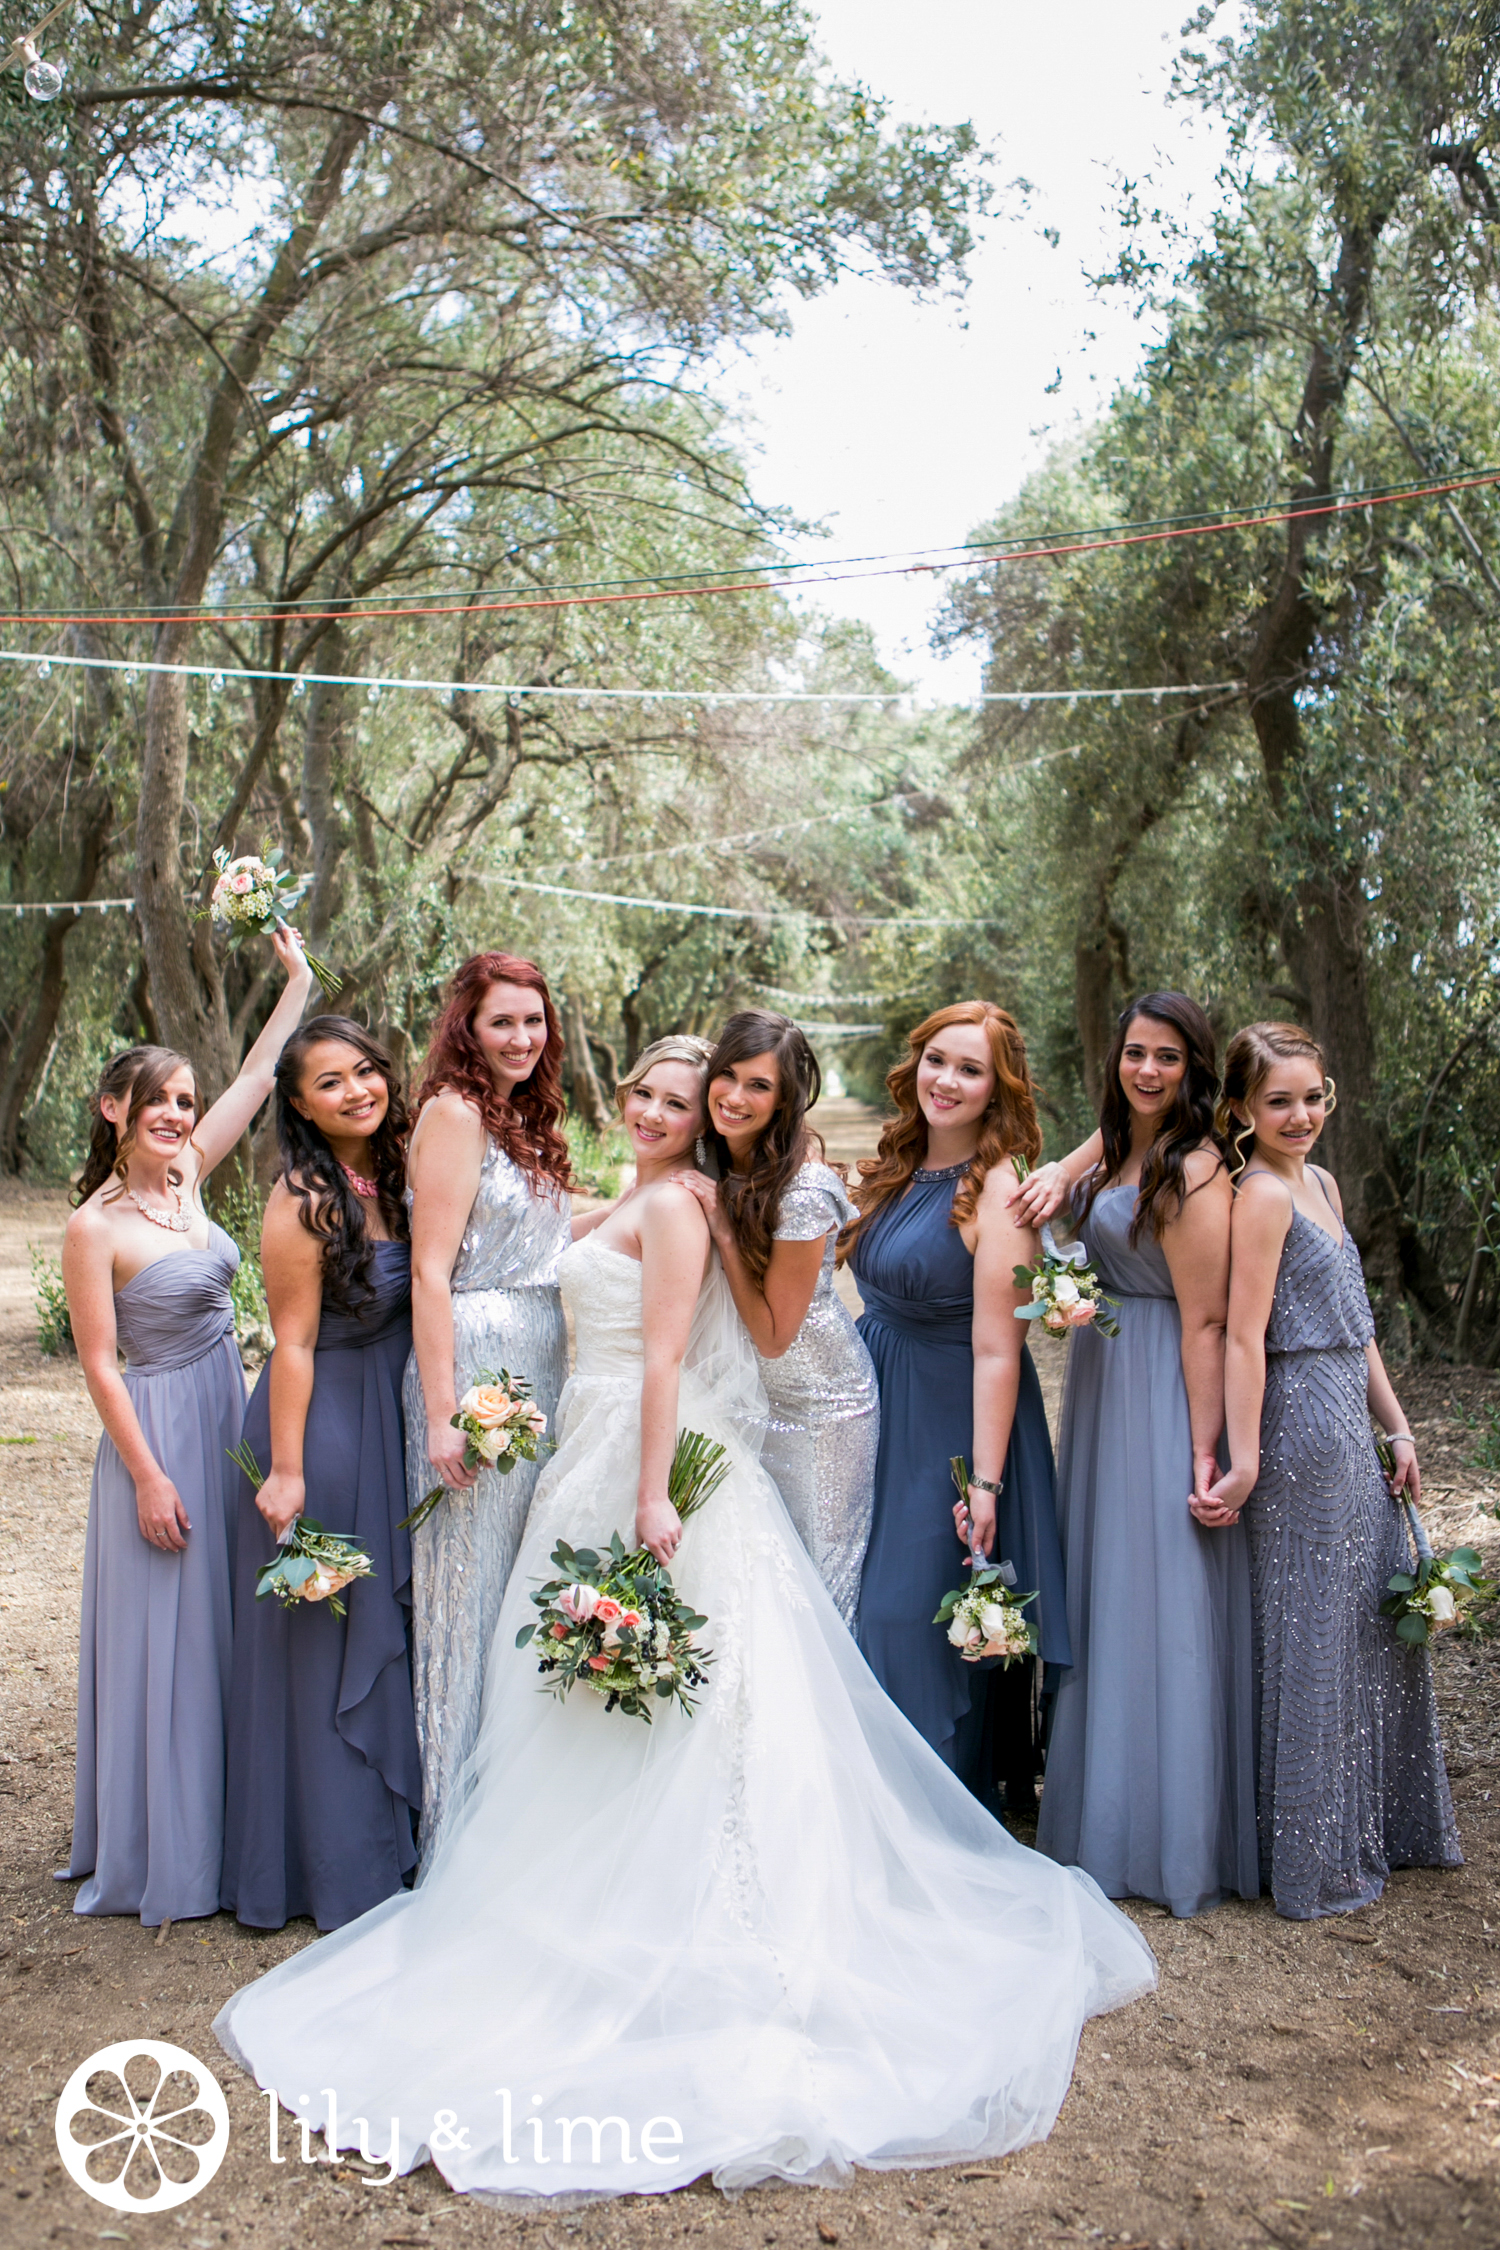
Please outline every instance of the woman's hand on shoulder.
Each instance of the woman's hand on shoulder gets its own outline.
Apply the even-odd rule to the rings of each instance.
[[[719,1183],[700,1172],[695,1170],[672,1176],[671,1184],[687,1190],[702,1208],[711,1235],[720,1248],[731,1236],[731,1230]]]

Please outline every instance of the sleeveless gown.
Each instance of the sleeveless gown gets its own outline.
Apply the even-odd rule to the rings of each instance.
[[[559,1703],[513,1644],[556,1542],[632,1541],[642,1368],[640,1265],[588,1236],[563,1255],[559,1276],[576,1324],[578,1363],[563,1400],[561,1447],[542,1475],[502,1611],[468,1789],[421,1884],[239,1991],[214,2026],[225,2047],[291,2110],[353,2147],[364,2119],[378,2149],[394,2136],[401,2171],[430,2157],[457,2190],[514,2198],[664,2192],[710,2172],[724,2189],[770,2178],[832,2183],[860,2164],[889,2168],[1000,2154],[1048,2132],[1066,2089],[1082,2020],[1150,1988],[1155,1968],[1143,1939],[1085,1877],[1026,1852],[972,1800],[878,1689],[741,1432],[764,1405],[751,1350],[717,1266],[706,1280],[681,1381],[679,1422],[726,1445],[732,1473],[685,1530],[672,1575],[704,1614],[715,1660],[696,1715],[665,1706],[648,1728],[580,1690]]]
[[[788,1350],[779,1358],[758,1361],[770,1411],[761,1458],[841,1616],[853,1630],[873,1507],[875,1465],[879,1434],[879,1396],[869,1354],[833,1282],[838,1232],[856,1214],[841,1181],[828,1165],[813,1160],[802,1167],[783,1196],[774,1235],[775,1240],[825,1239],[823,1262],[807,1316]]]
[[[521,1462],[507,1474],[485,1469],[470,1490],[449,1492],[412,1537],[413,1686],[422,1775],[421,1857],[428,1860],[452,1801],[457,1776],[477,1737],[484,1673],[500,1605],[542,1464]],[[527,1378],[552,1430],[567,1371],[567,1336],[556,1276],[557,1260],[570,1241],[570,1212],[560,1195],[541,1194],[493,1139],[487,1138],[479,1185],[451,1276],[456,1394],[460,1397],[481,1372],[508,1371]],[[427,1456],[427,1419],[415,1351],[406,1364],[404,1387],[407,1510],[415,1507],[438,1479]]]
[[[409,1248],[380,1241],[374,1247],[374,1296],[362,1319],[325,1307],[319,1327],[304,1447],[306,1511],[329,1530],[359,1537],[370,1552],[375,1574],[344,1589],[344,1620],[322,1603],[285,1606],[275,1597],[255,1598],[256,1571],[277,1549],[247,1480],[241,1479],[235,1582],[235,1637],[222,1907],[250,1926],[280,1928],[291,1917],[311,1915],[322,1929],[335,1929],[399,1889],[417,1859],[412,1835],[421,1797],[407,1637],[411,1572],[409,1536],[397,1527],[406,1510],[400,1387],[410,1343]],[[268,1360],[248,1405],[243,1434],[263,1472],[271,1466]]]
[[[933,1621],[943,1594],[965,1581],[965,1550],[954,1529],[950,1458],[961,1455],[973,1465],[973,1258],[949,1215],[967,1165],[939,1171],[918,1170],[907,1193],[860,1231],[852,1263],[865,1308],[858,1324],[878,1374],[881,1413],[873,1524],[860,1605],[860,1647],[877,1678],[928,1743],[976,1790],[983,1790],[985,1705],[1025,1670],[966,1664]],[[996,1559],[1013,1564],[1018,1589],[1039,1594],[1026,1616],[1039,1627],[1043,1660],[1058,1666],[1071,1661],[1062,1564],[1054,1505],[1052,1452],[1040,1387],[1028,1346],[1023,1346],[1019,1392],[998,1507]]]
[[[224,1231],[211,1222],[208,1248],[167,1251],[115,1293],[117,1335],[127,1360],[123,1378],[151,1453],[177,1487],[192,1527],[182,1551],[159,1550],[140,1535],[134,1483],[109,1436],[102,1436],[93,1474],[83,1576],[74,1831],[68,1877],[87,1877],[73,1904],[79,1914],[138,1914],[147,1927],[217,1912],[223,1843],[226,1715],[229,1706],[232,1641],[231,1574],[239,1478],[226,1454],[239,1440],[246,1399],[229,1291],[240,1253]]]
[[[1250,1546],[1261,1706],[1259,1771],[1260,1863],[1280,1914],[1300,1920],[1347,1911],[1377,1900],[1392,1867],[1463,1864],[1437,1723],[1429,1651],[1404,1645],[1379,1609],[1391,1574],[1412,1567],[1404,1513],[1389,1493],[1370,1434],[1365,1347],[1375,1333],[1356,1248],[1345,1229],[1338,1241],[1295,1210],[1282,1254],[1268,1327],[1259,1481],[1244,1511]]]
[[[1188,1512],[1194,1469],[1187,1396],[1181,1363],[1181,1319],[1164,1251],[1146,1232],[1136,1246],[1128,1240],[1137,1190],[1121,1184],[1099,1192],[1081,1232],[1105,1291],[1119,1301],[1117,1338],[1083,1328],[1071,1336],[1059,1446],[1059,1503],[1074,1662],[1059,1687],[1038,1826],[1038,1848],[1065,1863],[1085,1866],[1109,1895],[1150,1897],[1178,1916],[1191,1916],[1233,1894],[1259,1896],[1254,1793],[1254,1698],[1248,1540],[1243,1528],[1205,1529]]]

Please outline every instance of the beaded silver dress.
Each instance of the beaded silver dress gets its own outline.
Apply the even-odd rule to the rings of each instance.
[[[845,1623],[854,1629],[864,1557],[870,1531],[879,1430],[878,1390],[871,1358],[833,1284],[837,1234],[856,1213],[840,1179],[826,1163],[805,1163],[783,1196],[773,1239],[799,1241],[826,1237],[823,1261],[809,1311],[789,1350],[779,1358],[759,1360],[770,1409],[761,1460],[780,1492],[796,1528]]]
[[[1403,1644],[1379,1609],[1390,1575],[1411,1566],[1403,1518],[1384,1481],[1369,1426],[1365,1348],[1374,1331],[1357,1251],[1346,1230],[1338,1240],[1295,1211],[1282,1253],[1268,1327],[1259,1481],[1244,1511],[1250,1546],[1257,1669],[1261,1685],[1258,1804],[1262,1871],[1281,1915],[1304,1920],[1361,1907],[1378,1898],[1392,1866],[1459,1866],[1461,1854],[1439,1735],[1428,1651]]]
[[[450,1491],[413,1535],[413,1661],[416,1716],[423,1775],[421,1858],[424,1869],[452,1805],[456,1778],[477,1737],[486,1658],[541,1464],[520,1462],[508,1475],[485,1469],[467,1491]],[[571,1240],[571,1212],[565,1197],[530,1178],[488,1138],[477,1191],[451,1276],[456,1392],[460,1396],[482,1371],[525,1376],[552,1429],[568,1370],[566,1329],[557,1279],[557,1261]],[[438,1480],[427,1455],[427,1419],[415,1350],[407,1363],[403,1391],[408,1502],[413,1508]]]

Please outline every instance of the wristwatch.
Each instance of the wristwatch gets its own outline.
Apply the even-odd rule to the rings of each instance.
[[[1000,1496],[1003,1480],[997,1481],[988,1480],[971,1474],[967,1479],[968,1486],[972,1489],[984,1491],[996,1497]]]

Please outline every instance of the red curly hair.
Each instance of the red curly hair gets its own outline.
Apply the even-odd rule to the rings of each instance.
[[[445,1088],[452,1087],[476,1108],[486,1131],[517,1167],[536,1181],[547,1180],[566,1193],[572,1183],[569,1153],[559,1126],[566,1110],[560,1077],[565,1038],[543,974],[533,962],[502,952],[484,952],[468,958],[454,973],[441,1015],[434,1028],[415,1104],[416,1111]],[[542,998],[548,1038],[529,1078],[517,1085],[509,1097],[500,1094],[473,1029],[474,1019],[490,988],[500,982],[535,990]]]
[[[956,1003],[934,1012],[908,1034],[910,1054],[887,1075],[886,1084],[899,1114],[883,1128],[875,1159],[859,1159],[860,1181],[850,1191],[860,1216],[845,1229],[839,1248],[840,1261],[848,1259],[865,1224],[903,1195],[927,1151],[927,1123],[918,1104],[916,1085],[918,1064],[928,1042],[955,1024],[976,1024],[984,1029],[996,1080],[983,1120],[977,1151],[954,1197],[950,1222],[957,1227],[973,1217],[989,1169],[1018,1153],[1033,1165],[1041,1154],[1042,1139],[1032,1078],[1020,1029],[1007,1012],[991,1002],[976,1000]]]

